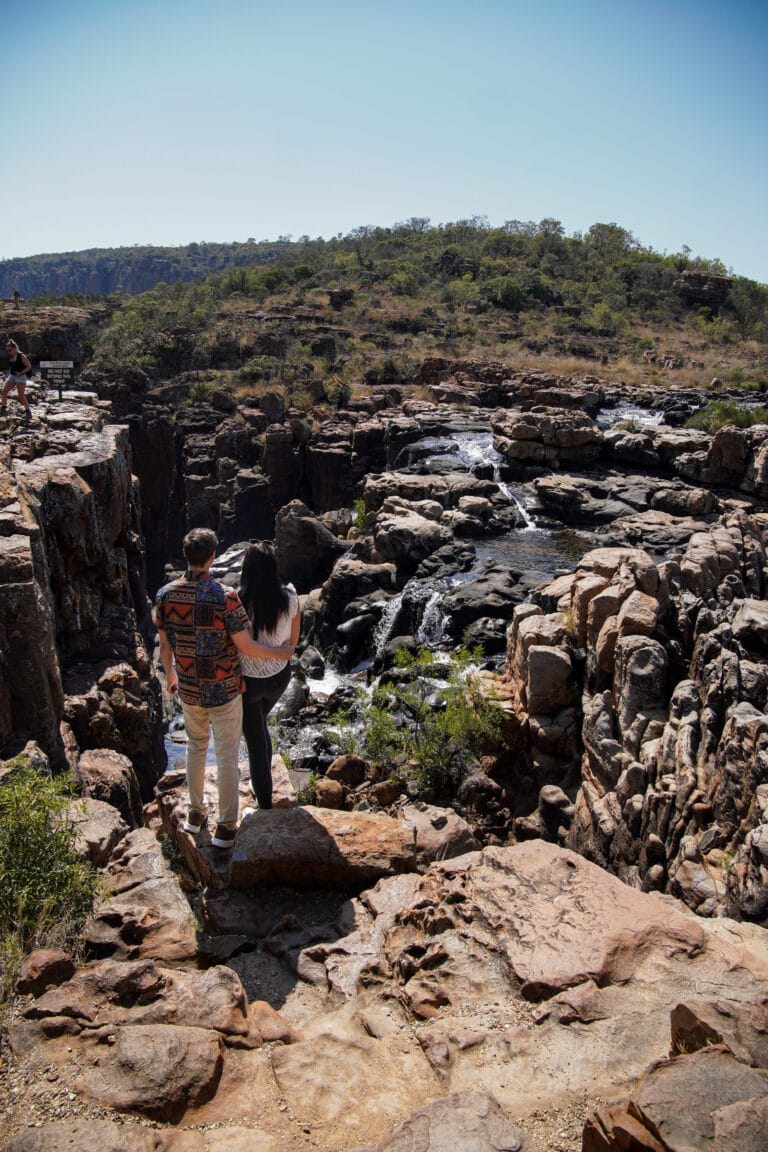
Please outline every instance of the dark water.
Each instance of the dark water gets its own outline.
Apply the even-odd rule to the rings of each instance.
[[[544,578],[573,569],[584,554],[597,546],[596,538],[590,534],[569,529],[557,530],[517,531],[506,536],[478,542],[476,548],[478,561],[490,560],[508,563],[511,568],[528,573],[541,573]]]

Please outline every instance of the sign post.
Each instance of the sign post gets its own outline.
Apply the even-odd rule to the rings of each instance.
[[[43,377],[49,384],[57,387],[60,402],[63,398],[63,387],[71,388],[74,383],[74,361],[56,360],[58,361],[40,361],[40,367]]]

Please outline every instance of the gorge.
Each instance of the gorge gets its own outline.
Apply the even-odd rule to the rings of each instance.
[[[13,1152],[98,1146],[177,1150],[323,1148],[337,1152],[456,1148],[456,1129],[473,1134],[476,1149],[666,1149],[757,1150],[768,1134],[768,562],[768,424],[708,432],[683,426],[703,397],[687,389],[632,388],[592,372],[565,376],[495,362],[426,357],[409,382],[380,381],[300,409],[271,387],[242,398],[222,387],[199,391],[190,375],[156,383],[139,370],[80,382],[62,402],[38,392],[32,429],[4,422],[0,461],[0,773],[19,754],[75,776],[88,811],[81,815],[83,845],[103,873],[103,889],[84,933],[86,963],[36,952],[20,973],[18,1011],[9,1033],[14,1061],[56,1085],[61,1114],[38,1121],[34,1094],[2,1121]],[[275,810],[244,817],[230,860],[182,832],[183,773],[166,762],[165,731],[172,713],[158,677],[150,597],[180,561],[181,539],[189,526],[213,527],[226,551],[220,574],[235,583],[240,545],[251,537],[274,537],[282,573],[300,591],[305,622],[296,673],[281,720]],[[477,648],[477,682],[502,713],[501,736],[465,765],[451,792],[338,743],[338,709],[355,709],[354,687],[404,678],[396,653],[425,645],[444,661],[461,645]]]

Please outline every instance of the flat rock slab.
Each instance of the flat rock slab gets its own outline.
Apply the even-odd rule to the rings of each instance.
[[[576,854],[536,839],[507,848],[486,848],[481,855],[474,854],[432,866],[422,882],[418,901],[399,917],[400,925],[386,942],[393,962],[402,948],[417,944],[436,948],[441,935],[461,923],[462,915],[454,911],[459,894],[463,897],[463,918],[470,920],[479,939],[489,931],[497,953],[504,957],[510,978],[519,982],[523,997],[536,1001],[590,979],[602,985],[627,981],[648,951],[694,956],[704,945],[704,932],[694,918],[676,910],[660,896],[639,893]],[[441,913],[439,924],[422,911],[426,904]]]
[[[105,1120],[58,1121],[38,1129],[28,1129],[19,1133],[11,1139],[8,1152],[280,1152],[280,1144],[272,1137],[254,1128],[229,1127],[203,1131],[192,1129],[158,1130],[135,1124],[123,1124]]]
[[[413,1113],[376,1144],[352,1152],[458,1152],[520,1152],[524,1147],[523,1136],[491,1094],[479,1093],[457,1093],[433,1101]]]
[[[416,863],[411,830],[402,823],[380,813],[353,812],[349,813],[319,808],[300,807],[288,810],[258,811],[245,818],[238,831],[230,861],[229,882],[232,887],[243,889],[266,883],[290,885],[300,887],[363,887],[374,883],[381,878],[415,870]]]

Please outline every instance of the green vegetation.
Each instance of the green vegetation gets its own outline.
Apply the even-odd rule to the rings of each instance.
[[[718,401],[708,401],[702,409],[687,420],[686,425],[691,428],[700,429],[712,433],[727,425],[733,425],[740,428],[747,428],[757,424],[768,424],[768,407],[745,408],[734,401]]]
[[[216,371],[242,395],[278,387],[294,403],[311,406],[312,382],[322,382],[330,404],[344,404],[350,386],[408,384],[427,357],[564,358],[609,362],[637,368],[635,379],[669,382],[666,359],[689,368],[693,378],[675,375],[676,382],[701,386],[715,375],[724,380],[732,370],[755,388],[768,382],[768,286],[728,273],[720,261],[693,257],[687,249],[673,255],[656,253],[616,223],[596,223],[584,234],[567,235],[558,220],[510,221],[493,228],[483,216],[436,225],[424,218],[412,218],[388,227],[362,226],[329,239],[280,237],[274,242],[190,245],[177,249],[118,249],[0,262],[0,276],[49,267],[58,291],[111,293],[90,367],[97,373],[135,366],[161,381],[192,371]],[[140,295],[116,297],[115,291],[148,288]]]
[[[485,750],[497,744],[501,736],[502,713],[482,689],[471,667],[480,657],[479,650],[460,649],[450,654],[434,653],[424,649],[415,654],[403,649],[396,654],[394,675],[391,682],[377,686],[369,699],[363,692],[359,695],[354,712],[337,714],[331,720],[333,732],[342,750],[363,755],[400,778],[412,778],[439,795],[451,794],[456,785]]]
[[[91,909],[96,886],[96,875],[92,867],[78,855],[75,849],[75,827],[64,811],[73,798],[72,787],[60,778],[52,778],[36,770],[20,758],[11,765],[11,775],[0,787],[0,1000],[7,996],[19,963],[26,953],[36,947],[58,945],[71,946]]]

